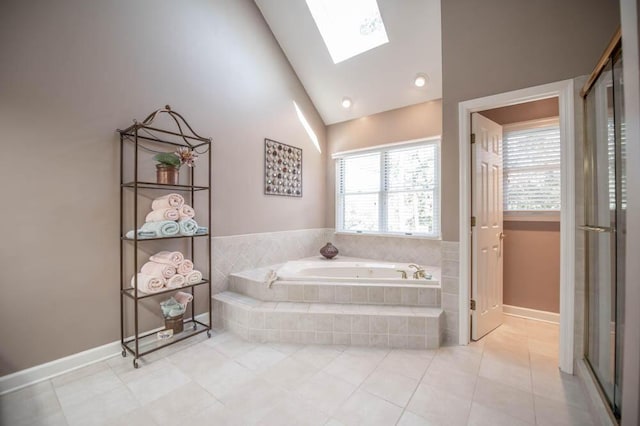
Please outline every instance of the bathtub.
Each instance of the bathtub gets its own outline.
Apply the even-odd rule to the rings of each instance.
[[[386,262],[342,257],[334,260],[327,260],[323,258],[314,258],[287,262],[277,270],[277,280],[282,281],[309,282],[361,283],[387,285],[391,284],[433,286],[439,286],[440,268],[421,265],[429,278],[413,279],[414,268],[410,268],[408,263]],[[400,271],[406,271],[407,278],[403,279]]]

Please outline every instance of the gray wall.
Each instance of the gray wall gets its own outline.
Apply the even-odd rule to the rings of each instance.
[[[2,307],[0,311],[0,376],[119,339],[118,275],[119,249],[118,145],[115,129],[128,126],[133,118],[143,119],[148,113],[167,104],[185,115],[197,132],[214,138],[213,165],[213,234],[218,235],[325,227],[325,127],[252,0],[227,0],[178,2],[165,0],[109,1],[60,0],[55,2],[3,1],[0,25],[0,124],[3,153],[0,157],[1,191],[6,203],[2,211],[3,243],[0,248]],[[266,136],[304,149],[304,197],[300,199],[263,196],[263,140]],[[301,106],[320,139],[324,154],[318,154],[295,115],[293,100]]]
[[[326,222],[328,227],[335,227],[335,161],[330,157],[333,153],[369,147],[373,146],[441,135],[442,131],[442,104],[440,100],[436,100],[380,113],[348,121],[327,126],[327,163]]]
[[[443,80],[443,166],[442,170],[443,194],[455,194],[443,200],[443,240],[458,240],[458,102],[570,78],[590,72],[619,24],[618,2],[602,0],[549,0],[531,1],[489,0],[480,2],[472,0],[442,0]]]

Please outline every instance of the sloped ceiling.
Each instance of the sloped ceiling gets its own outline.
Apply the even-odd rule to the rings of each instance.
[[[378,0],[378,5],[389,39],[388,43],[342,62],[334,64],[304,0],[255,0],[270,28],[324,121],[328,125],[442,97],[441,17],[439,0]],[[418,73],[428,74],[430,80],[426,87],[418,88],[412,82]],[[340,102],[344,96],[351,98],[353,102],[351,109],[344,109]]]

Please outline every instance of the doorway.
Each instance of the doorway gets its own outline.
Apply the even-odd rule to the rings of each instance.
[[[560,258],[560,336],[559,367],[566,373],[573,374],[574,293],[575,243],[575,218],[574,127],[574,88],[573,79],[463,102],[459,104],[460,190],[460,290],[459,311],[460,315],[459,328],[460,344],[467,345],[470,340],[471,290],[470,286],[474,272],[472,258],[476,255],[473,250],[471,237],[472,197],[471,176],[473,172],[470,168],[472,152],[470,148],[471,115],[476,112],[554,97],[558,97],[561,147],[560,194]],[[500,250],[500,244],[490,245],[485,249],[495,252]]]

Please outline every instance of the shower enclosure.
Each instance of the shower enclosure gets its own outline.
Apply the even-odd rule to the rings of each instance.
[[[622,54],[619,33],[603,57],[583,92],[585,111],[585,212],[584,225],[578,227],[585,232],[587,296],[586,335],[585,357],[605,396],[614,414],[618,417],[621,409],[622,355],[622,343],[624,336],[625,237],[626,229],[626,145],[623,94]]]

